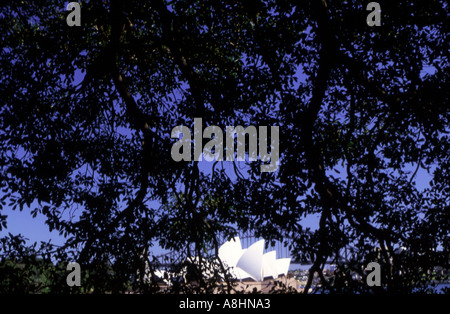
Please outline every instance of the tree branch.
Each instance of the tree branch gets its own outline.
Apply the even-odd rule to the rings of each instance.
[[[315,2],[316,16],[318,27],[318,36],[321,43],[321,47],[319,53],[318,70],[309,105],[303,117],[302,140],[304,145],[306,161],[310,170],[311,179],[316,185],[316,189],[320,196],[323,206],[323,211],[329,211],[333,209],[340,209],[344,211],[351,225],[359,230],[381,239],[385,239],[390,237],[390,232],[386,230],[376,228],[366,221],[360,216],[356,210],[348,206],[348,202],[341,194],[335,186],[331,183],[326,175],[325,168],[320,150],[314,142],[313,137],[314,124],[317,119],[328,85],[328,80],[332,69],[336,64],[333,58],[338,49],[336,44],[336,40],[331,31],[331,26],[328,17],[328,9],[326,1],[319,1]],[[311,270],[316,272],[319,266],[314,264]],[[320,259],[315,262],[319,263]]]
[[[196,114],[202,116],[205,110],[202,91],[206,89],[206,84],[194,70],[192,66],[188,62],[188,60],[182,52],[183,50],[180,40],[172,29],[174,20],[173,17],[173,13],[168,10],[163,0],[158,0],[154,2],[160,16],[160,21],[162,29],[162,38],[167,47],[166,49],[167,53],[173,57],[181,72],[188,82],[196,106],[197,112]]]

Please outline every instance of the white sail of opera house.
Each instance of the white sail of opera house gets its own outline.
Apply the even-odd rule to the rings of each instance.
[[[250,278],[256,281],[262,281],[266,278],[271,277],[275,279],[282,275],[287,275],[290,263],[290,258],[276,259],[276,251],[271,251],[264,254],[264,240],[257,241],[248,248],[246,249],[242,249],[239,237],[236,237],[228,241],[219,248],[219,257],[224,264],[229,267],[232,275],[239,280]]]
[[[255,281],[264,281],[265,278],[271,278],[276,279],[280,276],[287,275],[291,259],[289,258],[276,259],[276,251],[270,251],[264,254],[264,239],[256,242],[246,249],[242,249],[241,242],[239,237],[236,237],[226,242],[220,247],[218,252],[219,258],[225,267],[229,269],[231,275],[237,280],[252,279]],[[156,277],[164,278],[164,271],[159,270],[155,272]],[[191,261],[195,262],[196,258]]]

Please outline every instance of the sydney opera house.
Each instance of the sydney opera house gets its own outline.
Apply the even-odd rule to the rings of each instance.
[[[220,261],[231,276],[237,283],[239,287],[245,290],[250,290],[256,289],[261,291],[270,290],[273,286],[275,280],[283,282],[287,287],[292,287],[296,286],[296,282],[291,282],[287,277],[290,264],[290,258],[276,258],[276,251],[271,251],[264,253],[265,241],[261,240],[254,243],[244,250],[239,237],[234,237],[220,246],[218,253]],[[187,270],[186,269],[180,274],[165,274],[165,272],[160,270],[154,273],[161,279],[174,276],[181,276],[185,278]],[[206,278],[210,275],[207,269],[203,274]],[[170,287],[170,282],[166,279],[164,280]],[[195,262],[195,258],[190,261]]]
[[[276,251],[271,251],[264,254],[264,239],[256,242],[246,249],[242,249],[240,239],[236,237],[223,244],[219,249],[219,258],[230,270],[230,272],[235,279],[242,280],[251,278],[255,281],[262,281],[266,278],[272,277],[271,278],[276,279],[280,276],[287,275],[290,263],[290,258],[276,259]]]

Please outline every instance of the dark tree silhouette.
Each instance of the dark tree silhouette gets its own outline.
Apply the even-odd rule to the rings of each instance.
[[[311,286],[314,273],[318,273],[323,288],[335,292],[421,292],[432,282],[436,265],[448,269],[449,255],[450,158],[448,88],[448,3],[439,0],[379,1],[382,9],[381,27],[369,27],[366,22],[368,1],[311,0],[307,1],[124,1],[112,0],[81,3],[81,27],[67,27],[65,7],[53,1],[25,2],[4,0],[0,6],[1,66],[0,151],[1,207],[28,208],[34,216],[44,213],[49,230],[57,230],[68,239],[63,247],[25,248],[19,237],[4,236],[0,246],[2,270],[30,260],[39,268],[57,260],[57,266],[75,259],[88,271],[83,292],[155,291],[156,286],[143,278],[145,268],[153,272],[159,265],[151,256],[154,243],[179,253],[181,262],[188,256],[199,256],[199,270],[206,266],[207,252],[216,252],[221,240],[247,230],[270,241],[287,241],[294,258],[313,262],[305,292]],[[245,170],[230,162],[208,163],[208,172],[196,162],[175,162],[171,157],[171,130],[178,125],[192,126],[195,117],[202,118],[204,126],[280,126],[280,160],[277,172],[260,173],[260,162],[246,162]],[[375,260],[382,266],[382,288],[372,288],[351,276],[358,272],[364,279],[364,266]],[[213,280],[204,279],[201,272],[192,271],[198,285],[173,287],[211,292],[226,269],[220,264]],[[80,292],[66,286],[55,266],[46,292]],[[327,259],[337,264],[336,274],[330,281],[321,274]],[[318,215],[318,228],[305,228],[303,218]],[[421,172],[429,181],[429,187],[417,184]],[[343,260],[342,250],[351,247],[351,254]],[[10,291],[28,291],[32,288],[11,287]],[[1,215],[0,227],[6,228],[6,215]],[[28,285],[23,279],[17,285]]]

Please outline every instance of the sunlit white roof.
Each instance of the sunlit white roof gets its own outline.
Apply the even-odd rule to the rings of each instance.
[[[263,281],[264,278],[271,277],[275,279],[282,275],[287,275],[290,263],[290,258],[276,259],[276,251],[271,251],[265,254],[264,253],[264,240],[260,240],[253,244],[247,249],[243,250],[239,238],[234,238],[224,243],[219,249],[219,257],[223,263],[230,267],[230,272],[233,277],[240,280],[248,278],[251,278],[256,281]]]
[[[275,251],[271,251],[263,255],[263,278],[266,277],[278,278],[279,272],[277,271],[276,262],[276,253]]]
[[[236,267],[240,268],[250,275],[250,277],[256,281],[263,281],[262,274],[263,251],[264,249],[264,240],[261,240],[251,245],[247,250],[245,250],[237,262]]]
[[[218,252],[220,260],[229,267],[235,267],[244,250],[242,250],[241,245],[241,243],[239,237],[236,237],[226,242],[219,248],[219,252]]]
[[[262,281],[266,278],[271,278],[276,279],[282,275],[287,275],[290,263],[290,258],[286,258],[276,259],[276,251],[271,251],[264,254],[264,245],[265,241],[261,240],[254,243],[246,249],[242,249],[241,242],[238,236],[224,243],[218,250],[218,257],[224,266],[235,279],[240,280],[251,278],[256,281]],[[214,272],[212,266],[209,262],[203,261],[204,267],[203,272],[206,277],[213,276]],[[167,272],[167,277],[178,276],[185,277],[187,270],[185,266],[180,273],[176,274]],[[153,273],[160,278],[165,278],[165,271],[158,270]],[[198,265],[200,261],[197,257],[191,257],[187,261]],[[169,281],[164,279],[167,283]]]
[[[290,258],[283,258],[281,259],[277,259],[276,262],[276,266],[278,274],[279,275],[287,275],[290,263]]]

